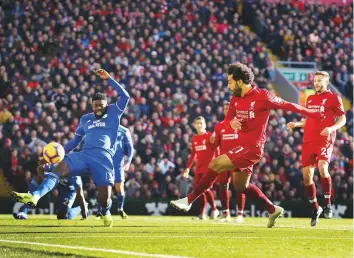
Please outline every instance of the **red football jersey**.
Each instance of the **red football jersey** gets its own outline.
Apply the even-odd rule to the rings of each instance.
[[[330,136],[321,136],[320,133],[324,128],[329,127],[335,124],[336,118],[346,113],[345,112],[342,101],[340,97],[336,94],[328,90],[322,93],[317,93],[308,97],[306,107],[311,110],[315,110],[320,112],[324,115],[322,119],[316,119],[309,117],[306,120],[304,131],[304,142],[321,141],[325,141],[334,142],[336,135],[335,130]]]
[[[201,135],[194,135],[192,138],[192,148],[191,152],[190,157],[187,164],[187,168],[191,168],[195,160],[196,160],[196,173],[200,173],[207,172],[207,171],[209,164],[214,157],[215,148],[213,146],[210,142],[211,132],[207,132]]]
[[[238,139],[238,133],[223,121],[221,121],[215,125],[214,133],[213,136],[215,137],[214,148],[219,147],[219,149],[220,155],[226,153],[235,147],[235,140]]]
[[[271,109],[281,109],[300,113],[304,115],[309,115],[317,117],[320,117],[320,113],[316,111],[312,111],[293,103],[288,102],[278,97],[273,93],[264,89],[260,89],[253,85],[252,88],[242,97],[236,97],[234,96],[231,98],[229,110],[224,121],[225,121],[226,125],[230,126],[230,122],[235,118],[242,123],[241,129],[237,131],[238,135],[237,141],[239,145],[254,147],[255,146],[263,149],[266,138],[265,133]]]

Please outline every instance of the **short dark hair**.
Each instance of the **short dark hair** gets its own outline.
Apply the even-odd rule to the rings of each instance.
[[[194,122],[198,120],[202,120],[202,121],[206,122],[204,117],[203,116],[199,116],[195,118],[194,121]]]
[[[246,84],[252,84],[254,79],[254,75],[251,69],[245,65],[241,63],[237,62],[238,63],[231,64],[229,65],[228,70],[228,75],[233,75],[233,79],[236,80],[241,80]]]
[[[103,100],[107,101],[107,97],[106,94],[102,93],[94,93],[96,94],[92,97],[92,101],[99,100]]]

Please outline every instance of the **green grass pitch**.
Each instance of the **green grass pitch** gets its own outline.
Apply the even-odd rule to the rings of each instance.
[[[130,216],[128,220],[122,220],[118,217],[114,217],[114,228],[105,228],[102,221],[96,219],[92,216],[86,221],[75,220],[71,221],[57,221],[55,216],[43,215],[29,216],[28,221],[15,221],[11,215],[0,215],[0,257],[87,257],[215,257],[219,258],[232,257],[353,257],[353,219],[335,219],[327,220],[322,218],[316,228],[310,227],[310,219],[296,219],[282,218],[278,220],[277,227],[270,229],[266,228],[267,218],[245,218],[245,223],[239,225],[235,222],[227,223],[221,223],[217,221],[195,221],[188,217],[166,217]]]

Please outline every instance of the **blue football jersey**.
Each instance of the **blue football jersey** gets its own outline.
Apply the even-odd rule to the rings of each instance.
[[[128,162],[130,163],[133,153],[133,142],[129,129],[122,126],[119,126],[117,138],[117,143],[116,152],[113,159],[114,164],[118,164],[122,163],[124,159],[124,155],[127,154],[128,156]]]

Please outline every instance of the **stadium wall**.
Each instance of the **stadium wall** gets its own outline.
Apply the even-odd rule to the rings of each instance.
[[[156,216],[173,215],[184,216],[182,215],[191,216],[197,216],[199,212],[199,208],[198,205],[193,205],[191,210],[187,213],[176,210],[169,205],[170,200],[152,199],[144,199],[140,200],[127,198],[124,209],[128,215],[147,215]],[[283,217],[309,217],[311,214],[311,209],[308,201],[300,200],[288,201],[277,202],[276,204],[281,205],[286,211]],[[349,201],[337,201],[332,207],[335,218],[353,218],[353,202]],[[247,218],[248,216],[255,217],[265,217],[269,215],[263,208],[262,203],[254,202],[251,200],[247,200],[244,214]],[[50,201],[47,199],[41,199],[36,209],[30,209],[29,214],[55,214],[56,206],[55,202]],[[14,203],[11,198],[0,199],[1,206],[0,207],[0,214],[10,214],[18,211],[22,205],[21,203]],[[90,214],[95,214],[97,211],[96,204],[97,200],[92,198],[89,202],[89,210]],[[236,216],[236,202],[231,200],[230,205],[231,209],[230,210],[232,216]],[[117,214],[117,204],[114,202],[111,210],[112,214]],[[218,208],[221,208],[221,202],[217,201]],[[208,206],[206,210],[210,211],[210,206]],[[75,203],[73,207],[77,206]]]

